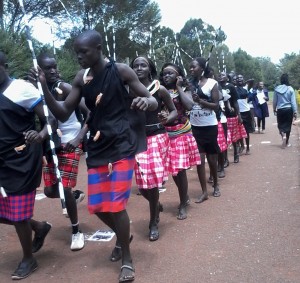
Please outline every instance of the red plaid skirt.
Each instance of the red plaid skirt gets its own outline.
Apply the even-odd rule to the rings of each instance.
[[[220,150],[220,152],[224,152],[227,148],[227,143],[226,138],[224,132],[224,130],[221,122],[218,122],[218,133],[217,140]]]
[[[88,169],[88,209],[91,215],[97,212],[119,212],[125,210],[130,195],[132,182],[133,173],[135,162],[135,158],[130,158],[126,159],[123,159],[112,164],[112,171],[110,175],[107,165],[94,168]]]
[[[24,220],[32,218],[34,206],[36,190],[33,191],[27,194],[21,195],[8,195],[7,197],[3,197],[0,193],[0,218],[8,219],[9,220],[15,222]]]
[[[76,148],[74,152],[69,152],[62,149],[57,154],[58,162],[58,166],[60,173],[62,181],[63,187],[68,188],[75,188],[77,181],[78,169],[80,157],[82,153],[82,145]],[[45,187],[50,187],[57,183],[57,179],[56,175],[53,161],[43,166],[43,175]]]
[[[227,118],[227,122],[228,132],[231,137],[232,142],[237,142],[239,139],[248,137],[245,129],[243,125],[238,123],[238,117],[236,116],[237,117]]]
[[[170,138],[170,145],[168,151],[167,166],[168,164],[168,172],[173,176],[177,176],[178,172],[184,169],[187,169],[193,166],[201,164],[201,160],[196,141],[191,131],[190,132],[178,135]],[[166,128],[168,132],[175,132],[183,126],[181,125],[175,125],[177,126],[167,127]]]
[[[137,187],[140,189],[150,189],[158,187],[162,187],[163,182],[167,180],[168,173],[167,168],[167,157],[169,146],[169,138],[167,133],[151,136],[147,137],[147,151],[145,151],[136,155],[136,159],[137,163],[135,167],[135,175]]]

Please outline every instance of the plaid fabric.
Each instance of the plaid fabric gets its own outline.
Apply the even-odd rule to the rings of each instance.
[[[62,183],[65,188],[75,188],[77,181],[78,169],[80,157],[82,153],[82,144],[76,148],[74,152],[68,152],[62,149],[57,153],[58,163],[58,167],[61,175]],[[45,187],[50,187],[57,183],[57,179],[54,167],[53,161],[43,166],[43,175]]]
[[[227,135],[227,149],[229,145],[233,143],[232,142],[231,134],[228,130],[227,121],[226,123],[222,123],[223,128],[225,137],[225,139]]]
[[[32,218],[34,206],[36,190],[31,192],[23,195],[8,195],[7,197],[3,197],[0,193],[0,218],[8,219],[9,220],[15,222],[24,220]]]
[[[227,117],[227,121],[228,133],[231,137],[231,141],[233,142],[237,142],[239,139],[248,137],[245,129],[243,125],[238,123],[238,118],[237,116],[235,117]]]
[[[195,165],[201,164],[201,160],[196,141],[191,131],[183,134],[179,134],[170,138],[170,143],[168,151],[168,156],[167,160],[168,172],[174,176],[178,175],[178,172],[184,169],[187,169]],[[171,132],[176,132],[184,125],[179,125],[174,126],[170,127],[166,127],[168,134]]]
[[[109,171],[107,165],[94,168],[88,169],[88,209],[91,215],[97,212],[119,212],[125,210],[130,194],[131,189],[133,172],[135,163],[135,158],[129,158],[127,159],[123,159],[112,164],[112,172],[109,176]]]
[[[139,164],[139,167],[136,163],[135,170],[136,184],[139,189],[150,189],[158,187],[162,187],[163,182],[167,180],[167,173],[168,175],[167,166],[167,156],[169,145],[169,138],[167,133],[165,133],[147,137],[147,151],[140,153],[136,155],[136,159]]]
[[[220,152],[222,152],[226,150],[227,148],[227,142],[225,136],[223,127],[221,122],[218,122],[218,133],[217,140],[220,150]]]

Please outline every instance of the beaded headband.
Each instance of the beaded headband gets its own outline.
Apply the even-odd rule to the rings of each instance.
[[[168,66],[163,69],[164,70],[169,69],[173,71],[178,75],[179,75],[179,73],[175,68],[171,66]]]

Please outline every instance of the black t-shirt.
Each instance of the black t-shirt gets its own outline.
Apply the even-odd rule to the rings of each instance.
[[[223,87],[222,87],[230,96],[229,101],[228,99],[231,108],[234,109],[234,112],[232,112],[226,111],[226,107],[225,109],[225,113],[226,117],[232,118],[230,117],[235,117],[237,114],[235,107],[235,103],[236,103],[238,99],[238,95],[236,89],[234,85],[230,83],[228,83]]]

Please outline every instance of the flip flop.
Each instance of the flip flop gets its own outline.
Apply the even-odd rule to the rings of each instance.
[[[121,272],[119,277],[119,281],[120,283],[123,282],[130,282],[134,281],[135,277],[135,270],[132,266],[126,265],[122,265],[121,268]],[[127,269],[131,271],[131,275],[122,275],[123,271],[123,269]]]

